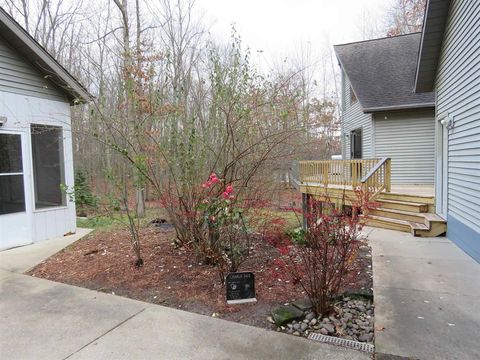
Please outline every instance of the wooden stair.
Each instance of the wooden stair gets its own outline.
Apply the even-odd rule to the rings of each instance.
[[[375,201],[379,207],[370,210],[367,219],[367,225],[382,228],[412,233],[413,236],[432,237],[438,236],[446,232],[447,228],[446,221],[442,218],[434,213],[434,198],[432,197],[395,193],[389,193],[385,192],[378,195]]]

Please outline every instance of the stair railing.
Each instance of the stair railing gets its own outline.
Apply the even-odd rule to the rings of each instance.
[[[361,185],[363,190],[371,194],[372,194],[371,198],[375,198],[381,191],[391,192],[391,158],[382,158],[361,180]]]

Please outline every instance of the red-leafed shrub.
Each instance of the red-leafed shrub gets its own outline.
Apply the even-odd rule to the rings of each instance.
[[[232,184],[227,184],[213,172],[199,189],[195,189],[189,201],[185,201],[186,197],[178,199],[175,203],[169,198],[163,202],[169,211],[177,233],[177,238],[181,245],[192,250],[196,257],[205,264],[217,266],[222,283],[227,272],[236,272],[243,261],[248,257],[250,250],[250,238],[243,213],[244,209],[236,205],[237,199]]]
[[[368,200],[368,194],[358,191],[356,201],[350,206],[332,206],[330,201],[321,202],[313,199],[308,200],[306,213],[308,228],[304,235],[304,242],[290,247],[289,257],[291,266],[289,268],[295,281],[300,283],[310,299],[317,314],[325,314],[330,313],[333,299],[339,295],[343,287],[350,282],[354,281],[359,271],[357,259],[362,241],[360,232],[365,222],[365,214],[375,205]]]

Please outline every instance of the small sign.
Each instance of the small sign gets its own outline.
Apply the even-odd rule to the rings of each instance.
[[[252,302],[256,302],[257,300],[255,296],[255,289],[254,274],[251,272],[240,272],[236,273],[232,273],[228,274],[226,278],[227,298],[227,304],[238,304]]]

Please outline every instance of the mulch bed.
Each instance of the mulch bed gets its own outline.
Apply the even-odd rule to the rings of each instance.
[[[305,295],[299,284],[294,284],[288,274],[278,267],[279,251],[275,247],[260,239],[254,241],[252,255],[241,267],[240,271],[254,271],[256,278],[256,290],[258,302],[254,304],[227,305],[225,301],[225,289],[215,268],[198,262],[183,249],[172,246],[176,232],[151,225],[141,230],[142,255],[145,265],[140,268],[134,268],[134,258],[127,231],[122,229],[105,232],[95,232],[64,249],[30,271],[30,275],[56,281],[153,303],[211,316],[216,316],[229,320],[270,329],[277,328],[266,320],[272,310],[280,305],[304,298]],[[360,259],[363,269],[358,282],[348,287],[350,292],[371,292],[372,285],[370,252],[368,247],[363,247]]]

